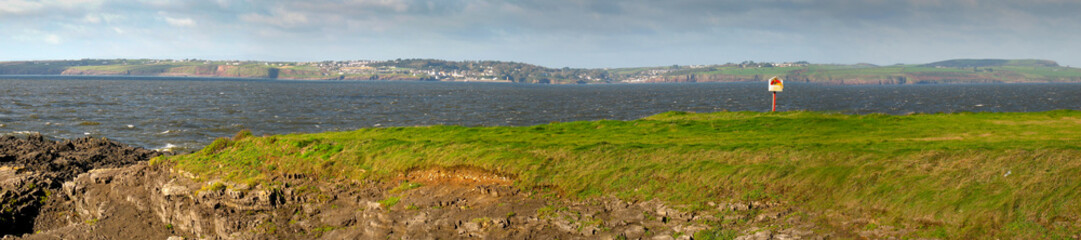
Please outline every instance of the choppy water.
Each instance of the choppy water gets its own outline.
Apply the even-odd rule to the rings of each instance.
[[[138,78],[36,78],[4,79],[0,76],[0,133],[38,132],[57,138],[73,138],[85,136],[106,137],[130,144],[152,148],[171,146],[192,149],[205,145],[217,137],[230,136],[243,129],[251,129],[256,135],[350,130],[360,128],[386,126],[445,125],[485,126],[501,125],[524,126],[560,121],[611,119],[630,120],[668,111],[712,112],[721,110],[742,111],[770,111],[770,96],[764,83],[629,84],[556,86],[494,83],[261,81],[228,79]],[[893,86],[840,86],[790,83],[779,96],[780,110],[810,110],[849,113],[882,113],[893,114],[974,111],[1012,112],[1041,111],[1060,109],[1081,109],[1081,84],[937,85]]]

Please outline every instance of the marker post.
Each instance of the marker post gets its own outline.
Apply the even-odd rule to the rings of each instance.
[[[772,102],[772,111],[774,112],[776,111],[777,101],[777,92],[772,92],[773,99]]]
[[[768,82],[769,84],[768,90],[772,93],[772,99],[773,97],[772,106],[772,112],[775,112],[777,107],[777,93],[783,91],[783,80],[775,76],[771,78],[770,78]]]

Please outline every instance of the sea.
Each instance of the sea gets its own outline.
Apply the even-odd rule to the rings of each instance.
[[[0,135],[42,134],[52,139],[102,137],[145,148],[185,151],[196,150],[220,137],[228,137],[246,129],[257,135],[346,131],[364,128],[441,125],[482,126],[526,126],[556,122],[602,120],[633,120],[664,112],[771,111],[772,96],[765,83],[688,83],[654,84],[542,85],[505,83],[342,81],[302,81],[152,77],[0,76]],[[1064,109],[1081,110],[1081,84],[1056,83],[1036,84],[865,85],[859,86],[787,83],[783,91],[777,94],[778,111],[818,111],[851,114],[893,114],[977,112],[1028,112]]]

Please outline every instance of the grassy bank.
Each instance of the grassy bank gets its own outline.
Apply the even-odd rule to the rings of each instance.
[[[725,112],[702,114],[671,112],[633,121],[603,121],[556,123],[526,127],[473,127],[441,126],[362,129],[348,132],[252,137],[242,133],[232,139],[220,139],[199,152],[159,160],[205,177],[267,185],[283,174],[304,174],[322,179],[369,179],[388,181],[411,169],[432,167],[475,166],[515,178],[517,187],[571,199],[610,196],[635,200],[659,199],[691,209],[706,208],[706,202],[770,201],[786,204],[838,228],[877,228],[887,226],[916,229],[910,237],[971,238],[1066,238],[1081,229],[1081,131],[1081,111],[1054,111],[1038,113],[971,113],[899,116],[883,115],[847,115],[806,112],[765,113]],[[844,225],[851,219],[862,219],[859,226]]]

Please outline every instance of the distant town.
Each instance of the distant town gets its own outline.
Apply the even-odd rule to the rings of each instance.
[[[653,67],[597,69],[567,68],[551,68],[524,63],[499,61],[452,61],[429,59],[363,60],[302,62],[232,61],[189,59],[165,60],[155,59],[82,59],[78,60],[56,60],[0,62],[0,75],[82,75],[129,76],[225,77],[306,80],[345,80],[499,82],[547,84],[661,83],[682,82],[739,82],[762,81],[776,75],[787,81],[835,84],[907,84],[974,83],[1063,82],[1081,82],[1081,70],[1046,60],[960,59],[924,64],[901,64],[885,66],[866,64],[813,64],[805,61],[789,62],[757,62],[751,61],[711,65],[677,65]]]

